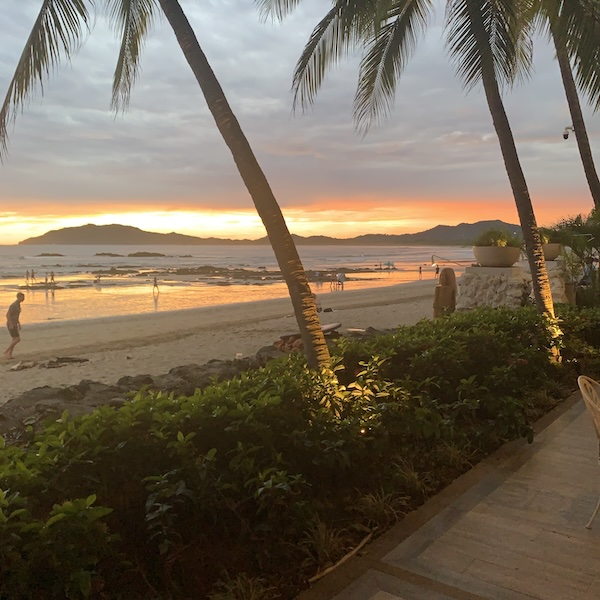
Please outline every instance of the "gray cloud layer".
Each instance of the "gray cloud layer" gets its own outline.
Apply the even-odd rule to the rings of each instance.
[[[479,88],[465,96],[443,51],[441,24],[436,23],[421,44],[399,86],[395,109],[390,119],[363,138],[356,134],[351,123],[351,107],[356,82],[357,60],[352,58],[331,73],[311,112],[292,115],[290,85],[294,65],[310,32],[325,10],[323,1],[308,0],[285,23],[261,23],[252,0],[182,1],[182,5],[282,206],[302,206],[327,197],[439,198],[473,199],[512,197],[483,93]],[[2,197],[12,207],[35,198],[43,208],[59,203],[81,210],[86,203],[124,199],[147,206],[154,202],[176,206],[249,206],[249,198],[166,19],[157,21],[143,52],[141,75],[132,93],[129,111],[116,117],[109,110],[112,75],[119,47],[104,18],[99,15],[88,40],[72,61],[55,72],[45,86],[43,100],[37,92],[11,131],[8,162],[1,167]],[[588,197],[574,139],[564,143],[560,132],[570,121],[553,53],[544,40],[538,40],[535,78],[507,96],[506,105],[532,194],[542,210],[546,197]],[[40,3],[0,0],[3,18],[0,24],[0,91],[4,94]],[[599,160],[600,119],[588,111],[589,132]]]

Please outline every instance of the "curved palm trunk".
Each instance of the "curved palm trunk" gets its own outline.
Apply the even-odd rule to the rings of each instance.
[[[330,365],[330,355],[321,329],[314,299],[301,261],[278,204],[269,185],[237,120],[227,101],[226,97],[203,52],[190,25],[177,0],[158,0],[176,36],[180,46],[201,88],[218,128],[231,152],[240,174],[252,198],[265,227],[283,276],[287,284],[306,353],[308,365],[312,368]]]
[[[520,163],[509,122],[503,104],[495,76],[484,67],[483,74],[483,83],[488,104],[500,145],[506,169],[510,182],[518,213],[526,248],[526,252],[531,272],[534,295],[538,312],[547,314],[550,318],[554,320],[554,310],[548,275],[540,236],[526,182]]]
[[[537,309],[540,314],[546,314],[553,323],[555,319],[553,302],[547,270],[543,252],[542,244],[525,178],[520,163],[514,139],[506,113],[495,74],[489,46],[489,40],[479,38],[478,42],[482,58],[482,79],[488,105],[499,141],[506,169],[515,201],[525,244],[527,257],[532,277],[532,285]]]
[[[595,207],[600,209],[600,181],[595,167],[588,136],[575,82],[573,76],[569,58],[564,45],[557,37],[553,31],[552,33],[558,62],[572,120],[572,124],[583,166]]]

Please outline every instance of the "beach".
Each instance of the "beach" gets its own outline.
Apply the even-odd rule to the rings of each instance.
[[[41,386],[66,387],[87,379],[113,385],[120,377],[145,374],[158,375],[168,372],[171,368],[188,364],[202,364],[214,359],[234,359],[236,355],[253,356],[261,347],[270,345],[284,335],[294,333],[298,330],[289,297],[258,301],[162,312],[66,321],[28,324],[25,304],[22,315],[22,342],[16,346],[13,360],[0,360],[3,384],[0,390],[0,405],[26,391]],[[320,314],[321,324],[341,323],[339,330],[343,335],[348,329],[390,329],[402,325],[411,325],[424,318],[431,318],[436,279],[429,279],[384,287],[343,291],[318,295],[323,310]],[[56,368],[44,368],[44,363],[59,356],[86,359],[80,363],[68,363]],[[31,368],[12,370],[19,362],[23,367],[35,362]],[[5,328],[2,343],[7,346],[10,340]]]

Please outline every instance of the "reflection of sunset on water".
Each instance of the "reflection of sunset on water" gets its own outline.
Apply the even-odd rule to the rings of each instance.
[[[29,245],[0,247],[0,258],[3,268],[0,278],[0,305],[10,305],[17,291],[25,292],[24,320],[27,324],[176,310],[288,297],[289,293],[280,273],[271,246],[262,245],[181,246],[88,246],[66,245],[47,246]],[[472,255],[470,248],[453,247],[333,246],[299,246],[299,252],[313,289],[320,297],[332,293],[330,283],[338,272],[345,271],[347,275],[345,290],[358,290],[382,287],[418,280],[418,266],[422,267],[424,280],[433,279],[432,254],[469,260]],[[46,273],[55,272],[55,286],[44,284]],[[36,284],[26,281],[26,270],[35,270]],[[153,282],[156,276],[159,292],[155,294]]]

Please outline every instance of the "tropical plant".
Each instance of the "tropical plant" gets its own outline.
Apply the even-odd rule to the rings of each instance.
[[[116,29],[121,35],[121,45],[114,77],[112,106],[116,111],[127,106],[131,89],[138,74],[141,49],[158,5],[162,9],[199,84],[219,130],[231,152],[238,170],[262,220],[289,292],[303,342],[309,367],[328,366],[330,361],[329,352],[321,329],[314,298],[304,269],[280,208],[265,176],[186,17],[177,0],[105,0],[104,4]],[[43,0],[40,11],[19,61],[0,112],[0,159],[7,154],[7,124],[14,120],[36,83],[41,85],[49,71],[58,65],[62,56],[70,58],[80,43],[83,31],[88,27],[90,19],[85,0]]]
[[[597,270],[595,267],[600,256],[600,217],[594,209],[587,215],[580,214],[573,217],[564,218],[551,228],[556,231],[565,247],[562,253],[565,269],[568,277],[572,283],[581,284],[577,289],[577,304],[589,306],[600,306],[600,283]]]
[[[505,230],[492,229],[488,229],[477,236],[473,241],[473,246],[515,247],[521,247],[522,242],[520,238]]]
[[[597,259],[600,255],[600,215],[596,214],[595,210],[586,215],[579,214],[573,217],[567,217],[558,221],[552,228],[556,233],[562,243],[567,246],[584,262],[589,258]]]
[[[501,85],[510,86],[520,75],[530,72],[532,57],[532,24],[523,14],[529,3],[522,0],[448,0],[446,12],[447,47],[465,87],[469,89],[482,82],[496,132],[518,212],[532,277],[534,295],[538,311],[554,321],[554,309],[541,241],[530,196],[500,92]],[[298,62],[294,76],[295,101],[304,106],[312,103],[325,75],[326,69],[351,47],[360,45],[366,50],[360,65],[359,79],[354,105],[354,116],[358,127],[366,131],[370,125],[390,112],[397,82],[415,45],[417,36],[423,30],[434,7],[431,0],[381,0],[373,2],[334,0],[333,7],[315,28]],[[301,0],[257,0],[263,11],[282,17]]]
[[[541,239],[543,244],[562,243],[563,241],[563,237],[562,233],[559,228],[553,227],[540,227],[539,230]]]

